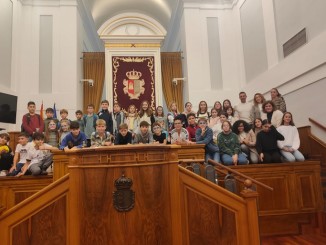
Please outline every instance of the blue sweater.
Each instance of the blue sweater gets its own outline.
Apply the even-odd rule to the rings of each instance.
[[[71,132],[62,140],[60,147],[60,149],[64,149],[67,145],[68,147],[68,143],[72,145],[70,146],[76,146],[78,148],[82,148],[83,144],[83,142],[86,142],[87,140],[86,135],[82,132],[81,131],[77,137],[74,137]]]

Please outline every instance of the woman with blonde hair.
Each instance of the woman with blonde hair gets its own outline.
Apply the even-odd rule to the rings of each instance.
[[[266,101],[264,97],[261,93],[256,93],[254,96],[252,110],[251,108],[250,117],[251,122],[254,122],[256,118],[261,118],[263,111],[262,104]]]
[[[270,94],[271,92],[271,99],[274,103],[275,105],[277,110],[279,110],[284,113],[285,111],[286,113],[286,104],[284,99],[276,88],[272,88]]]

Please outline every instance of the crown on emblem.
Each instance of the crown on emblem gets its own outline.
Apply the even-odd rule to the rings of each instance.
[[[142,73],[134,70],[126,72],[126,76],[130,79],[139,79],[142,75]]]
[[[118,190],[126,189],[130,189],[133,183],[133,182],[130,178],[126,177],[125,177],[124,173],[121,177],[116,180],[115,181],[115,185]]]

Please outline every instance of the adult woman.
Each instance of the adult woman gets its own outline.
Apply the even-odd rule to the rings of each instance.
[[[252,110],[251,108],[250,116],[251,122],[254,122],[256,118],[261,118],[263,111],[262,104],[266,101],[264,97],[261,93],[256,93],[254,96]]]
[[[240,145],[241,151],[245,153],[248,156],[250,156],[251,163],[258,163],[259,158],[257,152],[255,148],[256,140],[256,136],[250,126],[246,121],[242,120],[237,120],[233,125],[232,130],[238,137]]]
[[[255,133],[256,137],[257,135],[262,129],[262,119],[260,118],[256,118],[253,125],[253,132]]]
[[[279,110],[284,113],[285,111],[286,113],[286,104],[284,99],[281,95],[276,88],[272,88],[270,94],[271,92],[271,99],[274,103],[277,110]]]
[[[262,131],[258,133],[256,143],[256,149],[259,155],[260,159],[261,162],[266,163],[280,163],[281,161],[281,157],[277,144],[278,139],[279,141],[284,140],[284,139],[283,135],[279,133],[273,125],[271,125],[266,119],[264,120],[263,121],[263,127]]]
[[[278,141],[277,144],[280,150],[282,155],[285,159],[285,161],[289,162],[300,161],[304,161],[305,159],[301,152],[298,149],[300,145],[300,140],[298,131],[294,124],[292,115],[290,112],[286,112],[283,116],[281,126],[277,128],[277,131],[283,135],[285,139],[284,141]]]
[[[265,102],[262,104],[264,114],[263,112],[261,119],[264,120],[266,119],[270,123],[276,128],[281,125],[283,114],[280,110],[277,110],[275,104],[271,101],[270,100]]]
[[[231,129],[231,125],[229,121],[224,121],[222,124],[222,133],[219,134],[218,139],[218,144],[220,152],[221,155],[222,153],[222,162],[226,165],[248,164],[248,161],[245,155],[241,151],[240,144],[237,135],[232,132]]]

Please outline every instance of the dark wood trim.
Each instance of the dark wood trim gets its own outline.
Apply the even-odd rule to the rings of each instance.
[[[309,118],[309,121],[315,124],[325,131],[326,131],[326,126],[325,126],[321,124],[315,120],[311,118]]]

